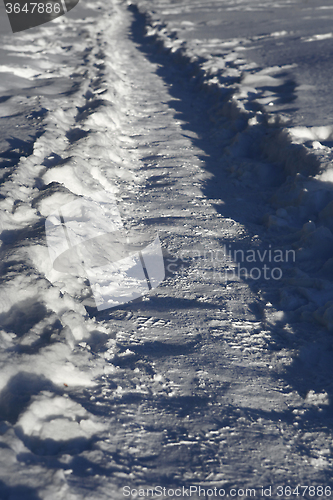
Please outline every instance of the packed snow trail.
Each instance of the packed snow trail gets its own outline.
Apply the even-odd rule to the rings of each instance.
[[[141,35],[141,19],[122,2],[96,3],[85,6],[92,15],[85,18],[61,18],[52,24],[6,39],[5,51],[10,62],[0,70],[9,75],[30,98],[42,123],[38,125],[32,153],[9,166],[1,186],[2,268],[1,313],[1,494],[3,499],[124,499],[124,487],[139,488],[194,486],[205,488],[256,488],[256,496],[272,485],[272,498],[277,497],[278,485],[330,486],[331,482],[331,383],[326,381],[332,359],[331,340],[326,332],[309,324],[288,324],[267,298],[276,294],[278,285],[262,282],[253,288],[239,276],[224,280],[226,269],[237,265],[220,257],[223,245],[245,250],[250,246],[264,250],[278,245],[258,222],[269,201],[257,192],[231,183],[228,174],[218,167],[223,161],[219,139],[231,133],[228,120],[216,136],[213,107],[215,96],[199,90],[186,69],[175,64],[167,54],[159,53]],[[86,278],[62,274],[51,268],[44,228],[46,217],[65,204],[98,189],[114,193],[125,225],[129,230],[159,234],[164,246],[167,276],[163,284],[140,301],[98,313]],[[5,90],[6,99],[0,105],[4,117],[16,102],[28,109],[31,101],[11,87]],[[15,54],[25,51],[25,67],[15,63]],[[9,148],[5,153],[11,159],[16,151]],[[315,341],[316,360],[311,359]],[[300,349],[300,361],[294,361]]]

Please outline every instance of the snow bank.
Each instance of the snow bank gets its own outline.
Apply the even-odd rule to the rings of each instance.
[[[228,156],[227,164],[222,165],[230,172],[231,181],[247,187],[266,191],[271,200],[271,211],[264,215],[262,222],[269,231],[277,231],[283,245],[291,243],[296,252],[296,265],[301,274],[325,290],[324,294],[308,294],[305,304],[298,311],[302,278],[293,290],[295,317],[301,317],[307,307],[311,317],[332,329],[330,318],[331,303],[327,300],[333,293],[331,278],[333,249],[332,222],[333,186],[333,124],[308,126],[295,124],[306,111],[310,92],[325,92],[326,104],[331,104],[331,95],[323,86],[316,88],[301,80],[307,74],[300,72],[297,58],[304,44],[325,41],[331,44],[332,33],[315,33],[311,36],[301,36],[308,28],[299,16],[297,38],[293,31],[281,30],[257,34],[256,27],[262,28],[260,16],[277,8],[276,17],[288,25],[288,12],[301,15],[298,9],[310,9],[314,18],[312,29],[324,30],[320,11],[326,5],[300,6],[287,2],[266,2],[262,10],[259,3],[252,4],[246,0],[239,2],[208,2],[203,6],[196,2],[183,1],[171,6],[163,1],[137,0],[129,4],[136,5],[145,18],[147,35],[177,62],[186,66],[196,80],[198,87],[215,94],[216,104],[210,111],[212,120],[216,125],[215,137],[220,137],[221,147]],[[285,39],[291,40],[295,63],[263,67],[256,62],[256,53],[263,47],[275,51],[276,59],[281,59],[278,47],[285,51]],[[246,17],[246,11],[255,10],[260,20],[251,27]],[[299,108],[296,116],[289,104],[296,97]],[[292,291],[287,287],[281,293],[281,308],[285,307],[284,296]],[[326,120],[324,106],[317,111]],[[224,33],[231,33],[234,28],[235,36],[230,38]],[[214,39],[214,26],[220,35]],[[270,17],[266,26],[277,26],[272,23]],[[232,11],[239,11],[238,17],[233,16]]]
[[[95,2],[86,18],[78,19],[61,18],[40,28],[2,37],[2,54],[7,63],[0,66],[1,84],[1,116],[7,118],[9,128],[11,114],[17,110],[16,123],[30,131],[26,142],[16,139],[3,145],[2,157],[13,159],[1,184],[0,214],[2,286],[0,290],[0,416],[4,423],[1,429],[1,443],[5,450],[6,466],[0,486],[0,498],[38,498],[33,492],[37,487],[45,499],[79,498],[70,493],[66,473],[38,463],[37,457],[68,457],[90,452],[97,435],[101,437],[109,425],[74,400],[73,392],[98,386],[100,379],[116,369],[110,362],[114,355],[114,332],[103,322],[90,318],[82,301],[91,298],[92,292],[85,277],[70,275],[54,270],[45,238],[45,221],[48,216],[79,197],[104,190],[116,197],[121,182],[133,182],[134,174],[123,168],[124,162],[130,166],[134,156],[123,147],[125,133],[121,123],[127,92],[126,84],[119,73],[117,60],[122,54],[105,55],[96,40],[101,31],[108,40],[110,31],[116,37],[116,27],[124,23],[124,13],[115,6],[103,16],[96,17],[96,8],[111,9]],[[30,469],[31,479],[23,470],[21,461],[30,455],[35,464]],[[23,155],[22,144],[32,149]],[[12,138],[20,135],[13,129]],[[12,134],[7,129],[6,139]]]

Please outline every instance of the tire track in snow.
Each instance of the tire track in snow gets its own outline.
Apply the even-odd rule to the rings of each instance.
[[[197,475],[187,472],[194,467],[193,454],[198,440],[204,446],[205,441],[198,430],[207,427],[216,433],[216,416],[214,412],[219,405],[225,406],[230,394],[232,408],[225,421],[232,422],[233,432],[238,419],[233,412],[235,406],[245,420],[259,418],[252,406],[253,401],[244,395],[244,386],[252,386],[259,408],[263,403],[267,406],[267,392],[263,391],[262,397],[258,393],[258,387],[265,378],[265,367],[256,377],[251,370],[247,376],[248,364],[266,367],[262,350],[259,358],[254,362],[252,357],[240,358],[225,346],[213,345],[217,352],[212,352],[208,342],[199,342],[195,350],[191,345],[179,352],[178,356],[186,356],[191,362],[177,360],[170,379],[170,357],[175,351],[177,343],[168,329],[158,329],[149,324],[151,312],[156,317],[168,317],[172,309],[177,337],[183,326],[184,335],[188,334],[189,324],[193,335],[193,324],[196,328],[194,335],[207,339],[207,310],[221,309],[221,302],[225,301],[229,315],[222,311],[213,316],[212,321],[220,322],[220,326],[230,328],[230,320],[241,319],[235,325],[236,329],[253,324],[258,327],[255,316],[241,304],[253,302],[253,296],[245,284],[235,284],[230,292],[221,296],[221,289],[211,291],[211,280],[207,279],[209,286],[196,276],[197,267],[201,266],[196,262],[189,273],[177,280],[172,280],[171,288],[167,283],[144,304],[137,306],[141,314],[146,309],[147,313],[136,320],[131,318],[127,327],[120,320],[119,327],[124,330],[118,338],[118,344],[121,350],[116,356],[114,363],[120,370],[112,376],[112,382],[117,385],[117,391],[112,387],[109,393],[115,398],[115,412],[119,419],[114,441],[118,443],[122,458],[128,463],[131,470],[135,467],[138,480],[156,482],[166,467],[169,484],[173,484],[174,469],[181,453],[183,470],[191,477],[187,480],[204,480],[209,476],[214,479],[235,481],[234,460],[239,465],[239,443],[242,430],[236,432],[234,451],[228,451],[228,464],[221,465],[213,444],[207,452],[199,453]],[[167,176],[167,189],[160,189],[155,183],[153,194],[140,191],[139,195],[143,203],[137,207],[138,214],[137,219],[143,227],[154,223],[159,225],[159,219],[170,217],[173,227],[169,228],[162,225],[168,233],[168,250],[175,252],[183,248],[185,238],[190,247],[194,248],[202,243],[205,222],[215,228],[217,215],[207,201],[202,202],[202,194],[193,189],[193,183],[207,180],[207,176],[191,153],[191,161],[186,164],[186,178],[191,180],[189,185],[181,174],[179,164],[184,165],[184,152],[180,153],[179,142],[171,140],[168,135],[171,126],[170,109],[160,104],[171,99],[166,94],[164,99],[154,85],[146,90],[134,93],[137,99],[141,93],[141,105],[145,112],[136,113],[139,119],[135,121],[136,128],[142,131],[144,125],[148,130],[143,134],[145,144],[141,149],[146,164],[144,172],[150,169],[156,174],[157,167],[165,169],[158,177]],[[295,470],[290,463],[295,461],[295,454],[290,460],[284,456],[284,445],[277,439],[268,437],[271,431],[273,436],[277,429],[276,425],[267,423],[273,418],[266,415],[267,421],[258,423],[261,430],[254,432],[254,436],[264,435],[269,448],[274,447],[277,456],[274,465],[281,459],[279,472],[287,475],[289,470]],[[216,368],[216,359],[226,358],[233,361],[228,366],[227,374],[220,368],[217,375],[211,373],[212,365]],[[293,400],[297,396],[281,386],[277,394],[272,393],[272,406],[281,404],[281,393],[286,393]],[[142,67],[137,59],[131,70],[136,69],[133,81],[140,82],[140,75],[148,73],[146,63]],[[288,425],[289,417],[285,415],[282,431],[289,440],[294,431]],[[213,404],[214,410],[209,411],[209,396],[212,386],[217,394],[218,405]],[[195,208],[189,215],[179,220],[179,210],[192,204]],[[259,324],[258,336],[270,345],[270,329],[264,332]],[[237,478],[251,482],[249,471],[242,466]],[[164,144],[159,141],[157,150],[153,147],[159,130],[163,131]],[[160,438],[161,428],[167,433],[166,448],[161,447]],[[135,431],[138,423],[151,432],[143,431],[142,439]],[[214,248],[214,239],[205,238],[205,248]],[[214,460],[213,471],[205,469],[205,460]],[[257,454],[260,463],[267,450],[264,445]],[[221,222],[220,231],[228,234],[228,223]],[[153,469],[148,472],[142,470],[142,460]],[[296,468],[304,467],[303,458],[299,457]],[[229,437],[224,420],[221,433]],[[189,417],[189,423],[185,425],[182,419],[187,412]],[[174,445],[177,451],[169,455],[169,446]],[[232,382],[240,378],[238,392]],[[232,367],[234,363],[241,372],[241,378]],[[171,354],[163,361],[162,350]],[[243,229],[237,226],[236,235],[242,235]],[[161,390],[156,389],[156,380],[162,385]],[[125,405],[123,411],[118,410],[123,400]],[[162,301],[160,296],[166,289],[167,294]],[[188,153],[188,146],[184,144],[186,160]],[[103,395],[97,397],[105,406]],[[198,222],[193,228],[193,215]],[[242,449],[243,455],[247,454],[246,445]],[[151,125],[155,116],[156,129]],[[272,471],[269,463],[265,472]],[[160,423],[156,426],[156,412]],[[235,239],[235,232],[230,232],[230,236]],[[202,369],[193,371],[193,365]],[[249,385],[247,377],[254,378]],[[245,409],[241,406],[245,403],[250,405]],[[134,448],[128,444],[134,440]],[[248,337],[253,346],[253,337]],[[153,219],[146,213],[153,213]],[[180,440],[183,431],[185,438]],[[154,95],[158,96],[156,100],[152,99]],[[132,370],[136,375],[132,379]],[[286,353],[281,357],[286,360]],[[318,439],[325,439],[325,434]],[[197,151],[199,157],[203,152]],[[204,353],[198,350],[199,345]],[[276,368],[280,362],[276,360]],[[203,395],[199,397],[201,388]],[[289,429],[286,433],[284,425]],[[138,103],[132,108],[137,109]],[[121,480],[125,477],[120,473]],[[131,311],[136,307],[131,305]],[[234,345],[240,344],[235,340]],[[204,386],[210,387],[205,391]],[[161,414],[164,418],[161,423]]]
[[[324,430],[331,420],[330,402],[331,398],[331,385],[328,379],[329,375],[328,366],[331,358],[330,354],[325,354],[326,347],[330,352],[330,339],[325,332],[310,325],[289,324],[281,320],[281,316],[270,309],[271,304],[264,305],[269,297],[268,292],[274,295],[277,290],[269,286],[267,291],[261,294],[264,303],[260,304],[261,314],[266,317],[265,326],[266,332],[261,328],[265,341],[269,344],[269,349],[281,349],[280,360],[274,365],[277,372],[286,370],[288,374],[286,378],[290,385],[286,389],[286,393],[293,387],[297,388],[302,396],[306,396],[309,386],[319,398],[320,392],[326,399],[326,410],[323,416],[320,442],[325,443],[331,443],[330,433]],[[243,222],[250,236],[259,234],[262,240],[274,241],[267,239],[258,225],[259,216],[249,217],[248,214],[256,214],[255,206],[259,201],[258,213],[267,207],[265,197],[262,203],[258,192],[250,193],[237,184],[236,190],[230,186],[230,182],[219,167],[211,167],[207,168],[215,174],[214,181],[219,180],[217,189],[207,189],[203,192],[219,192],[224,202],[219,212],[225,215],[230,215]],[[164,81],[169,83],[171,88],[176,86],[175,82],[190,76],[193,69],[174,71],[173,62],[184,62],[176,56],[162,55],[151,54],[150,48],[145,48],[147,54],[154,60],[165,66],[166,71],[160,70],[159,74],[164,77]],[[318,365],[312,365],[311,376],[306,373],[308,369],[306,359],[304,358],[304,366],[302,358],[294,360],[300,350],[303,357],[306,352],[310,352],[313,347],[314,339],[316,339],[316,349],[318,349],[318,355],[322,360],[323,366],[319,376],[316,372]],[[182,107],[176,103],[172,105],[185,122],[189,123],[191,131],[202,131],[196,122],[195,113],[188,112],[193,103],[184,111],[186,104]],[[296,425],[302,425],[307,428],[311,427],[311,413],[304,409],[304,420],[300,415],[303,410],[295,409],[293,414],[298,415]],[[240,299],[232,296],[232,291],[227,297],[226,304],[230,303],[233,316],[237,318],[239,311]],[[171,90],[171,94],[176,98],[186,99],[185,94],[189,91],[190,85],[185,89]],[[319,450],[310,446],[308,452],[303,454],[303,459],[309,452],[310,462],[317,463],[315,457],[318,456]],[[207,137],[205,141],[197,141],[197,144],[206,144],[205,152],[214,152],[214,147],[210,148],[207,144]],[[321,382],[317,385],[310,379],[314,376],[323,378],[324,391]],[[224,240],[235,240],[235,235],[231,233],[229,237],[228,230],[224,232]],[[223,164],[224,157],[218,159],[212,155],[217,165]],[[201,120],[204,114],[200,108],[196,111]],[[251,340],[256,336],[242,334],[240,335]],[[235,348],[240,348],[239,341],[232,342]],[[238,240],[239,249],[242,245],[242,235]],[[226,130],[229,124],[227,120],[223,126]],[[308,403],[308,397],[306,397],[304,403],[306,408]],[[206,103],[215,103],[207,97]],[[291,347],[297,349],[286,354]],[[324,459],[327,466],[329,471],[330,464]],[[239,234],[244,228],[238,227]],[[247,298],[246,302],[252,302],[253,300]],[[228,185],[227,191],[223,186]],[[221,321],[222,326],[227,322]],[[183,110],[183,117],[179,112]],[[300,469],[307,466],[303,464]],[[246,332],[246,320],[244,326]],[[329,400],[326,398],[329,393]],[[243,206],[239,207],[240,202]]]
[[[327,450],[325,443],[331,443],[331,434],[325,430],[331,424],[331,411],[332,389],[329,377],[329,366],[331,362],[331,341],[326,332],[310,324],[295,324],[291,317],[291,324],[281,319],[281,313],[273,311],[270,301],[265,308],[267,300],[274,299],[278,290],[273,287],[268,287],[259,291],[262,301],[259,305],[259,310],[264,318],[263,336],[270,349],[280,351],[278,364],[272,363],[278,373],[284,373],[288,384],[286,391],[296,388],[304,399],[304,410],[295,409],[293,413],[297,420],[295,424],[310,429],[314,412],[309,411],[307,394],[314,393],[316,398],[324,397],[326,404],[321,422],[320,441]],[[281,243],[281,233],[274,239],[274,232],[267,237],[261,226],[261,215],[268,208],[266,199],[251,185],[251,192],[237,183],[234,190],[229,180],[222,170],[223,163],[228,161],[228,157],[214,156],[214,146],[216,155],[216,140],[222,140],[222,146],[230,140],[230,136],[224,137],[223,133],[232,127],[234,121],[222,120],[215,116],[214,122],[221,126],[220,130],[212,134],[214,144],[211,148],[207,139],[197,144],[204,144],[205,153],[214,158],[208,168],[214,175],[212,184],[216,186],[203,190],[211,197],[214,192],[216,197],[221,196],[223,203],[219,200],[217,209],[221,214],[230,216],[243,223],[250,237],[254,234],[254,244],[258,239],[273,244]],[[160,52],[151,56],[151,50],[146,48],[147,54],[154,60],[165,66],[166,71],[158,71],[165,81],[174,84],[172,72],[174,63],[187,64],[187,58],[183,51],[172,50],[177,46],[177,38],[174,43],[169,41],[172,47],[171,54],[169,50]],[[191,124],[190,129],[202,133],[196,122],[195,113],[189,112],[190,106],[183,114],[184,121]],[[190,78],[196,68],[192,60],[189,68],[180,69],[181,78],[178,73],[175,79]],[[309,456],[310,462],[315,464],[320,450],[310,447],[303,457]],[[217,112],[214,94],[211,100],[208,95],[206,102],[213,106],[209,113],[214,118],[214,107]],[[237,303],[230,294],[225,304],[235,304],[234,315],[237,319]],[[244,325],[245,333],[241,332],[240,337],[248,337],[251,344],[256,336],[247,334],[245,321]],[[174,97],[184,96],[189,89],[187,86],[186,91],[178,90],[171,92]],[[311,350],[316,352],[317,360],[314,364],[309,359]],[[238,248],[242,248],[244,241],[241,237],[238,241]],[[233,346],[239,349],[239,336],[237,341],[232,341]],[[204,115],[199,108],[198,113],[201,120]],[[228,241],[227,230],[222,241]],[[230,333],[222,332],[222,336],[229,337]],[[325,467],[331,467],[324,458]],[[174,105],[178,112],[182,107]],[[303,439],[301,430],[298,438]],[[231,242],[235,237],[231,234]],[[168,32],[164,30],[163,37]],[[221,96],[217,93],[217,100]],[[221,321],[222,325],[227,323]]]

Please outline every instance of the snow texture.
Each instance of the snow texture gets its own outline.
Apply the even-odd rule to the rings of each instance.
[[[204,498],[197,488],[225,489],[226,497],[234,487],[238,499],[251,487],[260,498],[262,489],[272,488],[272,498],[278,498],[278,487],[302,485],[327,488],[324,498],[332,496],[332,449],[333,213],[332,30],[333,9],[329,0],[134,0],[82,1],[73,11],[42,26],[12,35],[1,4],[0,93],[0,223],[1,277],[0,300],[0,500],[95,500],[152,497],[149,488],[166,487],[169,498],[180,498],[175,489],[193,487],[192,499]],[[59,228],[64,207],[75,207],[87,199],[104,203],[104,213],[116,206],[107,228],[92,204],[85,206],[98,240],[101,230],[119,230],[157,248],[157,234],[163,246],[165,280],[157,273],[155,286],[142,297],[113,308],[100,307],[96,297],[100,284],[109,277],[102,264],[95,273],[73,265],[61,239],[48,232],[48,222]],[[112,240],[105,244],[111,262],[119,249]],[[73,233],[80,243],[84,217]]]

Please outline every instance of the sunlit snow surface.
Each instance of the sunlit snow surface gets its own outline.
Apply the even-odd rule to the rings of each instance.
[[[11,34],[2,3],[0,65],[0,184],[1,272],[0,308],[1,336],[0,369],[0,500],[67,500],[136,498],[135,490],[162,486],[174,490],[178,487],[235,488],[271,488],[276,499],[279,485],[332,486],[332,447],[333,215],[332,169],[333,125],[332,73],[333,9],[329,0],[124,1],[82,2],[71,14],[26,32]],[[87,276],[55,268],[47,243],[45,221],[62,208],[103,190],[116,201],[123,226],[132,234],[145,235],[147,241],[159,234],[164,248],[166,280],[139,301],[98,312]],[[269,263],[279,251],[282,279],[247,279],[234,273],[238,265],[252,267],[235,256],[253,255],[257,264]],[[134,492],[125,496],[123,486],[129,486]]]

